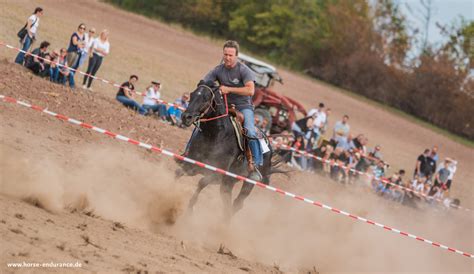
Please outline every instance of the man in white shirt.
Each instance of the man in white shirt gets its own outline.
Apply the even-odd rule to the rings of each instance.
[[[333,130],[333,135],[332,139],[336,141],[337,142],[341,141],[343,139],[347,138],[348,135],[350,131],[350,127],[348,123],[349,117],[348,115],[344,115],[342,121],[340,121],[336,122],[336,123]]]
[[[25,28],[27,31],[26,35],[22,38],[21,42],[22,46],[21,46],[23,51],[29,51],[30,48],[32,44],[36,38],[36,35],[39,24],[40,18],[43,14],[43,10],[41,7],[37,7],[32,15],[28,18]],[[23,64],[25,57],[25,52],[19,52],[15,60],[15,62],[19,64]]]

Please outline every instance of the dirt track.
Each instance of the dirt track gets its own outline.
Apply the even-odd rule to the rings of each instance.
[[[87,260],[85,271],[143,269],[181,272],[238,272],[240,267],[249,267],[253,272],[276,271],[272,266],[274,262],[284,270],[311,269],[314,265],[320,272],[341,271],[442,271],[473,271],[473,264],[468,259],[343,218],[260,190],[254,191],[243,212],[235,218],[229,229],[221,225],[214,209],[221,206],[217,188],[211,187],[204,193],[192,220],[179,219],[173,227],[163,224],[181,210],[193,188],[197,178],[188,178],[179,183],[171,181],[174,164],[167,159],[86,131],[19,107],[2,103],[0,107],[1,120],[2,192],[10,196],[1,196],[2,213],[0,227],[2,237],[1,270],[5,270],[5,262],[28,260]],[[102,3],[88,2],[78,4],[62,1],[39,1],[47,12],[40,25],[40,36],[58,46],[65,43],[71,31],[82,21],[99,29],[106,26],[111,32],[112,54],[106,60],[98,75],[117,81],[125,80],[130,72],[141,76],[140,88],[144,88],[148,80],[159,78],[164,84],[164,99],[172,99],[184,91],[190,91],[202,74],[219,60],[220,44],[116,9]],[[473,208],[472,195],[474,151],[410,122],[349,97],[318,83],[283,71],[286,84],[278,90],[312,106],[323,100],[333,109],[332,123],[345,112],[351,115],[351,127],[370,136],[371,144],[381,143],[385,156],[395,167],[403,167],[411,171],[415,158],[422,149],[438,143],[442,157],[448,155],[460,161],[452,195],[461,198],[463,205]],[[67,89],[40,80],[9,62],[1,61],[0,93],[32,102],[58,112],[152,144],[162,144],[175,152],[184,146],[190,132],[164,125],[154,120],[139,117],[120,107],[113,99],[115,89],[96,82],[94,94],[83,93],[73,94]],[[391,204],[372,195],[364,188],[341,187],[314,175],[296,174],[289,180],[283,177],[274,177],[277,186],[416,234],[468,251],[473,252],[473,216],[459,212],[421,212]],[[3,6],[0,21],[0,40],[12,43],[16,28],[37,3],[0,1]],[[42,206],[54,212],[50,213],[10,197],[26,196],[43,200]],[[236,260],[215,253],[222,242],[240,258]],[[15,54],[10,50],[1,47],[0,55],[12,60]],[[84,244],[83,234],[103,249]],[[113,230],[115,222],[125,223],[125,229]],[[82,214],[92,208],[99,219]],[[60,210],[65,204],[69,205],[71,210]],[[58,97],[51,96],[48,92],[58,93]],[[21,214],[24,220],[14,215]]]

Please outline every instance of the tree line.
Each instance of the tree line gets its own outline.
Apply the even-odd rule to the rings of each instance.
[[[247,49],[276,62],[306,73],[314,77],[399,109],[461,136],[474,140],[474,78],[469,76],[474,52],[474,22],[462,18],[450,25],[436,25],[446,41],[439,45],[433,45],[427,42],[427,32],[412,27],[396,0],[258,0],[107,0],[117,6],[152,17],[157,17],[166,22],[178,23],[186,27],[218,37],[237,40]],[[426,10],[425,22],[428,27],[431,6],[426,4],[431,0],[420,0]]]

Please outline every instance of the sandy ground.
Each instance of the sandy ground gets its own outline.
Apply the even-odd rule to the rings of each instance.
[[[129,271],[142,270],[172,272],[278,272],[277,268],[287,272],[316,270],[322,273],[333,272],[472,272],[474,265],[469,259],[365,225],[320,209],[261,190],[255,190],[242,212],[237,215],[229,226],[223,225],[217,209],[221,207],[217,186],[205,190],[193,216],[186,218],[182,211],[198,178],[187,178],[175,183],[172,175],[176,166],[169,159],[56,120],[17,106],[1,103],[1,211],[1,271],[12,271],[6,267],[6,262],[29,261],[81,261],[85,271]],[[220,59],[220,41],[214,41],[119,10],[105,4],[91,1],[38,1],[47,13],[41,20],[39,40],[47,39],[56,47],[65,46],[71,32],[82,22],[99,29],[108,28],[111,32],[112,53],[106,59],[98,75],[118,82],[125,81],[130,73],[140,75],[139,89],[144,89],[150,79],[160,79],[164,85],[163,96],[170,101],[185,91],[190,91],[203,74]],[[385,158],[396,168],[403,167],[411,172],[417,155],[426,147],[436,144],[440,147],[441,157],[450,156],[460,161],[453,188],[452,195],[461,198],[462,204],[472,208],[474,151],[418,125],[342,94],[330,87],[283,70],[285,85],[278,87],[281,92],[306,103],[308,108],[322,100],[333,109],[332,124],[344,113],[348,113],[355,133],[367,133],[372,145],[382,144]],[[95,83],[95,93],[75,92],[38,79],[12,63],[15,53],[0,47],[1,64],[0,93],[31,102],[61,113],[136,139],[180,151],[191,132],[171,127],[150,118],[139,117],[120,107],[113,99],[115,89],[102,83]],[[275,176],[272,181],[276,186],[415,234],[470,252],[474,252],[473,215],[464,212],[436,210],[414,210],[390,203],[373,195],[364,187],[336,185],[325,178],[309,174],[293,173],[291,177]],[[1,1],[0,40],[13,44],[17,28],[38,3],[29,1]],[[216,253],[222,243],[238,258]]]

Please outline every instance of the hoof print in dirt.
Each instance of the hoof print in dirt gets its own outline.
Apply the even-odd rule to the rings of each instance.
[[[65,243],[62,243],[56,246],[59,250],[64,251],[65,249]]]
[[[115,231],[119,230],[120,229],[125,229],[125,226],[119,222],[114,222],[113,225],[112,229]]]
[[[232,258],[233,259],[237,259],[237,256],[236,256],[227,248],[223,245],[221,244],[217,252],[219,254],[226,255]]]
[[[82,230],[80,231],[85,231],[87,228],[87,224],[83,223],[78,225],[77,224],[76,228]]]
[[[245,267],[239,267],[239,269],[244,271],[249,272],[251,271],[251,268],[247,267],[243,266]]]
[[[16,228],[12,228],[11,230],[10,228],[10,231],[16,234],[20,234],[25,235],[21,230]]]
[[[22,214],[18,213],[17,212],[14,216],[18,219],[22,220],[26,219],[25,218]]]

